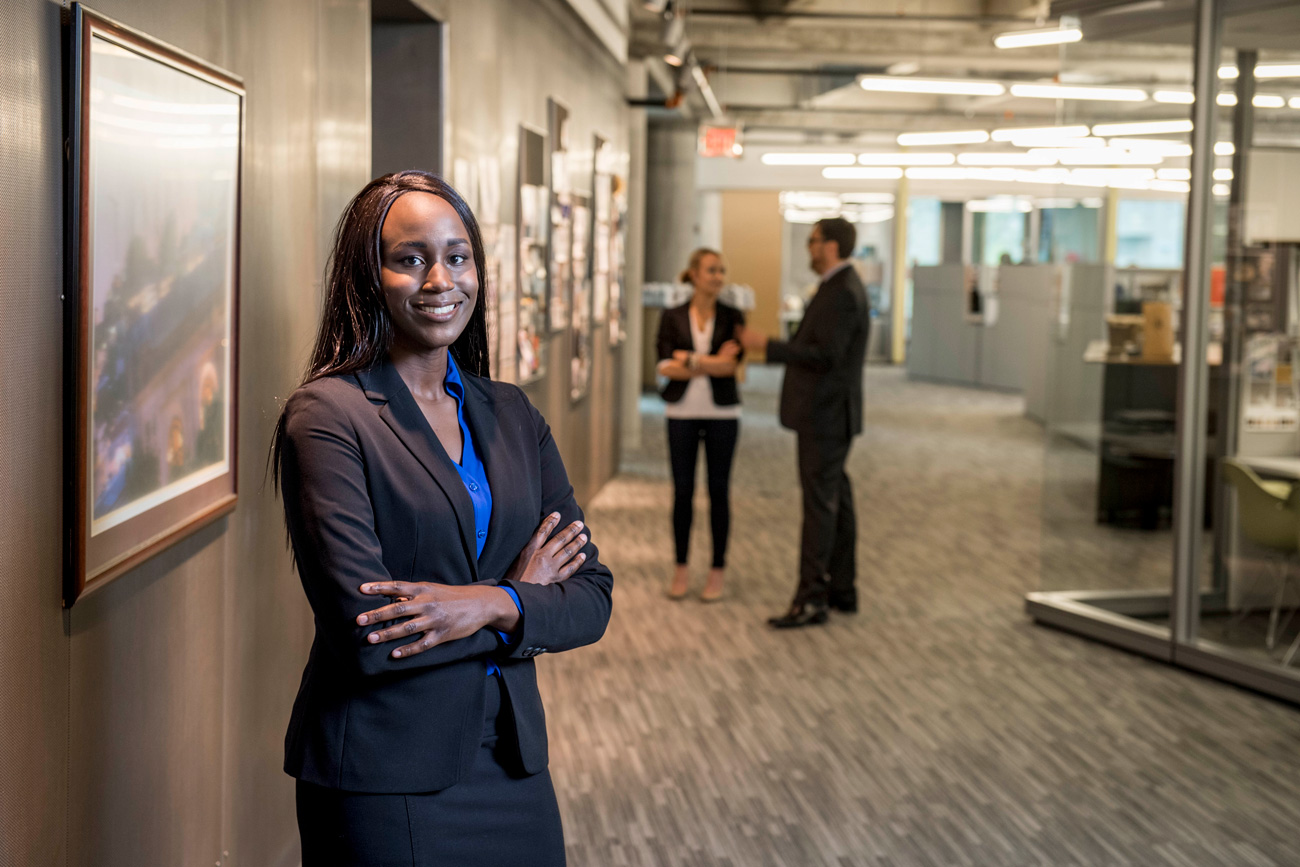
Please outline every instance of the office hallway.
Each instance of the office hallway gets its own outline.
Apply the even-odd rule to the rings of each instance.
[[[779,369],[751,367],[732,490],[733,522],[727,597],[713,606],[664,596],[671,563],[670,487],[660,403],[642,400],[643,451],[624,456],[623,473],[603,489],[587,513],[597,544],[616,577],[614,615],[607,636],[595,646],[540,662],[553,765],[573,867],[629,865],[890,865],[1040,865],[1230,867],[1300,865],[1300,713],[1292,707],[1070,635],[1031,625],[1022,610],[1024,592],[1038,587],[1042,442],[1016,397],[908,382],[897,369],[868,369],[864,433],[849,458],[858,511],[860,613],[811,629],[776,633],[763,622],[788,602],[795,576],[800,512],[792,435],[774,422]],[[696,499],[693,594],[699,594],[708,560],[707,500],[701,486]]]

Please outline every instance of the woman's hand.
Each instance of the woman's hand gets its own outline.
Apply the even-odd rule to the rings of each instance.
[[[586,559],[586,555],[579,552],[589,539],[586,534],[579,535],[583,527],[582,521],[575,521],[548,541],[549,535],[559,523],[560,517],[559,513],[553,513],[544,519],[508,571],[505,577],[528,583],[546,585],[562,581],[574,574]]]
[[[395,597],[394,603],[360,614],[355,622],[360,626],[410,618],[371,633],[366,640],[373,644],[424,634],[416,641],[398,648],[390,654],[395,658],[403,658],[417,654],[442,643],[466,637],[487,626],[509,633],[518,623],[518,611],[506,590],[490,585],[450,585],[420,582],[381,582],[362,585],[360,591],[368,595]]]
[[[730,361],[737,359],[740,353],[741,349],[740,343],[734,339],[729,339],[720,345],[716,356],[719,360]]]

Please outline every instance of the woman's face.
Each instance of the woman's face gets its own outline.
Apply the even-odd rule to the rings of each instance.
[[[381,230],[381,285],[394,329],[395,342],[408,350],[423,354],[449,347],[457,340],[470,320],[480,290],[468,231],[450,202],[430,193],[410,192],[402,195],[391,206]]]
[[[697,266],[691,273],[692,285],[696,291],[700,291],[711,297],[716,297],[725,286],[726,278],[726,268],[719,255],[707,254],[700,261]]]

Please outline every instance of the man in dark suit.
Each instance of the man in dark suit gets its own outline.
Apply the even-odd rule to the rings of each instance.
[[[842,218],[819,220],[808,239],[811,268],[823,278],[792,341],[773,340],[749,327],[740,329],[737,336],[748,351],[766,351],[767,361],[787,365],[780,400],[780,423],[796,432],[803,511],[799,584],[789,612],[768,621],[775,628],[790,628],[825,623],[829,607],[849,613],[857,612],[855,580],[856,521],[850,481],[844,469],[853,437],[862,431],[862,380],[869,329],[869,308],[865,290],[849,259],[857,241],[854,226]]]

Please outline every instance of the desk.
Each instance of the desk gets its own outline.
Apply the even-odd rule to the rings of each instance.
[[[1274,478],[1290,480],[1300,480],[1300,457],[1255,457],[1238,455],[1235,459],[1249,467],[1260,475]]]

